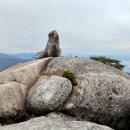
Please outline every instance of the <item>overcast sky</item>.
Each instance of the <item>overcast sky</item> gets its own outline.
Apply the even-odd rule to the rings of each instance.
[[[60,36],[60,42],[63,53],[84,54],[82,55],[89,54],[130,54],[130,0],[0,0],[0,52],[9,53],[34,52],[36,52],[44,49],[48,39],[48,33],[53,30],[57,30]]]

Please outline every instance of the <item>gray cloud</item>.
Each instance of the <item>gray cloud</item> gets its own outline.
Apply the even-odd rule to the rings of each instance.
[[[36,0],[0,0],[0,48],[1,52],[11,53],[18,52],[33,52],[41,50],[45,45],[47,41],[48,37],[47,36],[48,32],[54,29],[58,31],[60,35],[61,47],[64,53],[87,54],[91,54],[114,53],[125,52],[123,53],[129,52],[130,48],[130,1],[128,0],[70,0]]]

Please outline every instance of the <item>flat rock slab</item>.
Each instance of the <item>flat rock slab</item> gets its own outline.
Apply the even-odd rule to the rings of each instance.
[[[105,126],[99,125],[93,123],[81,121],[67,121],[59,118],[47,117],[40,117],[38,118],[32,119],[28,121],[17,124],[15,124],[7,126],[0,126],[0,130],[113,130],[110,128]]]
[[[43,58],[45,59],[35,60],[30,62],[24,63],[19,64],[10,68],[6,70],[1,72],[0,75],[0,84],[2,84],[10,82],[15,81],[19,83],[21,83],[28,86],[32,86],[34,84],[41,72],[48,63],[52,58]]]

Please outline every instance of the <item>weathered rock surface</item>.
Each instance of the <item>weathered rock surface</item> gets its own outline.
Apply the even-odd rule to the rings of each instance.
[[[39,61],[34,61],[22,64],[19,64],[0,73],[0,118],[8,118],[12,117],[19,116],[24,112],[25,107],[26,97],[28,90],[31,86],[36,81],[40,74],[43,69],[51,59],[52,58],[46,58],[48,59],[37,60]]]
[[[37,86],[37,84],[30,89],[28,93],[27,100],[27,104],[28,108],[34,112],[35,113],[42,113],[47,111],[51,111],[56,109],[59,110],[63,107],[64,103],[66,102],[68,98],[70,93],[71,93],[72,87],[71,83],[68,79],[58,76],[52,76],[45,81],[47,82],[42,81],[40,85]]]
[[[69,121],[76,121],[78,120],[74,117],[64,114],[60,112],[52,112],[46,115],[48,117],[52,117],[59,118]]]
[[[98,62],[89,59],[77,58],[57,57],[59,58],[47,58],[34,61],[23,64],[20,64],[0,73],[0,119],[4,118],[8,119],[9,118],[19,117],[24,112],[26,105],[28,109],[31,112],[30,117],[32,117],[35,113],[34,117],[38,114],[42,115],[48,112],[57,111],[61,111],[70,115],[71,115],[78,120],[83,120],[90,121],[109,126],[117,130],[129,130],[130,128],[129,119],[130,121],[130,77],[126,74],[114,68]],[[57,118],[58,116],[55,118],[49,117],[47,118],[43,117],[34,119],[26,122],[9,126],[1,127],[0,126],[0,130],[4,130],[8,129],[12,130],[31,129],[49,129],[54,128],[54,130],[61,129],[84,129],[107,130],[107,127],[102,127],[98,125],[81,121],[83,122],[70,121],[66,118],[65,120]],[[72,84],[68,79],[61,77],[65,69],[70,69],[76,73],[78,85],[72,88]],[[26,103],[27,98],[27,105]]]
[[[9,83],[0,85],[0,117],[8,118],[11,117],[18,116],[18,114],[22,113],[24,111],[25,105],[25,100],[27,92],[27,86],[24,85],[16,82],[13,82]]]
[[[57,32],[58,31],[53,30],[55,31],[51,31],[48,35],[49,38],[46,46],[44,50],[45,51],[40,52],[38,59],[39,57],[39,59],[47,57],[59,57],[61,52],[60,53],[61,49],[59,47],[60,45],[59,40],[59,36]]]
[[[6,70],[1,72],[0,75],[0,84],[2,84],[10,82],[15,81],[19,83],[21,83],[28,86],[32,86],[35,83],[41,72],[47,64],[52,58],[45,58],[43,59],[37,60],[21,64],[19,64]]]
[[[47,64],[46,74],[50,74],[55,75],[53,74],[59,75],[63,74],[63,71],[69,68],[69,69],[74,71],[74,72],[78,74],[76,75],[80,74],[91,73],[91,72],[94,73],[106,73],[106,75],[109,74],[113,74],[113,73],[121,76],[125,78],[130,80],[130,76],[126,74],[127,73],[121,71],[117,69],[104,64],[96,61],[94,61],[90,59],[74,57],[57,57],[50,61],[48,65]]]
[[[77,77],[78,85],[73,87],[73,90],[69,99],[64,108],[67,112],[74,115],[80,120],[87,120],[91,121],[110,126],[111,127],[115,128],[118,130],[129,130],[130,124],[129,126],[130,110],[130,77],[126,74],[116,69],[106,65],[89,59],[75,58],[65,58],[61,57],[59,58],[55,58],[49,63],[45,73],[51,75],[55,74],[60,75],[62,75],[64,70],[66,69],[70,69],[74,71],[77,75]]]
[[[97,122],[102,124],[111,126],[111,127],[119,129],[128,128],[128,124],[129,125],[127,121],[130,115],[129,116],[130,108],[130,81],[120,76],[115,75],[95,74],[91,73],[89,74],[79,75],[79,85],[74,88],[73,92],[65,106],[65,109],[72,114],[75,114],[80,121],[80,119],[87,120]],[[124,124],[124,120],[126,121]]]
[[[40,118],[36,118],[22,123],[10,125],[8,126],[0,126],[0,130],[113,130],[110,128],[105,126],[99,125],[93,123],[81,121],[67,121],[59,118],[45,117],[38,117]]]

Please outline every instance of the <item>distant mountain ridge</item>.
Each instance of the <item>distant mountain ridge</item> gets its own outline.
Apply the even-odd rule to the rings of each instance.
[[[0,53],[0,58],[7,58],[16,59],[17,57],[6,54],[2,53]]]
[[[20,58],[6,54],[2,53],[0,53],[0,71],[2,71],[8,68],[17,64],[18,63],[20,63],[25,62],[30,60]]]
[[[28,59],[26,60],[30,59],[28,60],[33,59],[34,59],[34,58],[36,54],[34,53],[19,53],[17,54],[9,54],[9,55],[22,59]]]

